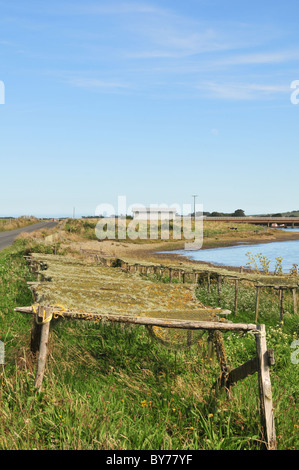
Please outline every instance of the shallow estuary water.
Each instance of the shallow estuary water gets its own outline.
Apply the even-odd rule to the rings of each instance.
[[[299,268],[299,240],[293,240],[291,241],[275,242],[251,245],[241,243],[236,246],[226,247],[221,247],[213,249],[207,249],[195,251],[188,251],[182,250],[174,252],[193,260],[207,262],[217,265],[231,266],[235,267],[246,266],[249,261],[249,259],[246,253],[250,252],[253,256],[259,253],[261,253],[269,259],[271,260],[270,267],[270,271],[274,271],[277,257],[282,257],[282,266],[283,272],[289,272],[293,265],[293,264],[297,264]],[[289,231],[299,231],[299,227]]]

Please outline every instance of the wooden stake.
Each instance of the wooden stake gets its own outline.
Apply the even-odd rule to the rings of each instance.
[[[281,323],[283,323],[284,309],[284,290],[282,289],[280,289],[280,319]]]
[[[268,449],[272,450],[276,449],[276,437],[273,411],[272,396],[272,389],[271,385],[269,363],[266,342],[266,338],[265,325],[257,325],[258,333],[255,335],[256,339],[257,363],[258,371],[259,393],[260,400],[261,418],[262,426]]]
[[[221,290],[222,276],[220,275],[218,275],[218,306],[220,306],[221,298]]]
[[[208,349],[208,361],[212,363],[214,359],[214,351],[215,353],[214,346],[214,341],[213,332],[209,330],[207,343]]]
[[[40,306],[38,309],[38,312],[36,316],[36,322],[41,325],[40,342],[38,360],[36,376],[35,381],[35,387],[40,391],[41,389],[45,368],[48,350],[48,344],[50,324],[50,320],[52,316],[52,308]]]
[[[213,337],[213,341],[214,347],[220,367],[221,371],[220,385],[226,385],[228,375],[229,371],[229,367],[227,361],[223,336],[221,331],[217,330],[213,332],[212,333]]]
[[[234,313],[235,317],[237,315],[238,303],[238,292],[239,280],[237,279],[235,279],[235,296],[234,309]]]
[[[33,319],[33,323],[31,333],[31,351],[34,356],[38,353],[40,345],[41,329],[41,325],[37,324],[36,320],[36,316],[34,314]]]
[[[210,294],[210,274],[208,271],[207,278],[207,282],[208,294]]]
[[[187,330],[187,346],[190,347],[191,347],[193,339],[193,330]]]
[[[259,308],[260,289],[260,286],[256,286],[256,300],[255,317],[255,323],[257,323]]]
[[[294,313],[296,316],[297,312],[297,290],[298,289],[294,288],[292,290],[293,297]]]

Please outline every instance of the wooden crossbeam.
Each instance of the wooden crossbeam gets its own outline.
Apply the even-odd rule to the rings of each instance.
[[[257,357],[254,357],[254,358],[250,360],[238,367],[230,371],[227,378],[226,382],[226,386],[229,387],[233,384],[247,377],[248,376],[253,374],[258,371],[258,362]]]
[[[58,308],[52,307],[52,314],[65,318],[80,320],[98,321],[102,319],[105,320],[126,323],[145,325],[159,326],[165,328],[210,330],[235,331],[252,331],[257,329],[257,326],[253,324],[221,322],[213,321],[196,321],[186,320],[164,319],[149,317],[141,317],[126,315],[120,315],[108,314],[75,312],[70,310],[66,310],[62,311]],[[34,313],[34,309],[31,307],[19,307],[14,310],[17,312],[30,314]],[[216,309],[211,309],[214,313],[221,314],[231,312],[229,311],[223,311]],[[202,309],[202,313],[208,313],[210,309]]]

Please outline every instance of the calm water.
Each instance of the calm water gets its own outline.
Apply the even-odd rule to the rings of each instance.
[[[175,252],[191,259],[201,261],[208,262],[219,265],[233,266],[236,267],[242,266],[246,267],[249,259],[245,254],[249,252],[253,255],[261,253],[269,259],[271,260],[270,267],[270,271],[274,271],[276,263],[275,258],[282,257],[282,267],[284,272],[289,272],[293,264],[298,264],[299,268],[299,240],[290,241],[267,243],[255,245],[241,244],[231,247],[223,247],[212,249],[208,249],[196,251],[185,251],[183,250]],[[299,231],[299,228],[295,229],[291,231]]]

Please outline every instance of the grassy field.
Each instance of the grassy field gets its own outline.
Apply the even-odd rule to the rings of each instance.
[[[203,225],[203,235],[205,239],[218,236],[228,236],[232,238],[261,235],[267,232],[266,227],[245,223],[212,222],[204,220]],[[86,239],[96,240],[97,238],[95,229],[98,222],[98,219],[67,219],[64,226],[65,232],[79,235]],[[175,240],[175,227],[178,227],[179,239],[185,239],[182,221],[166,221],[163,223],[159,222],[158,227],[158,239],[164,239]],[[150,243],[154,240],[150,240],[150,223],[142,221],[136,225],[136,230],[140,237],[140,240],[132,240],[136,243]],[[115,218],[115,224],[107,225],[107,238],[119,240],[119,220]],[[123,222],[127,228],[127,235],[126,242],[132,241],[129,236],[131,232],[128,229],[134,222],[130,218]],[[194,231],[194,222],[192,218],[190,225],[190,230]],[[106,223],[109,224],[109,218]]]
[[[38,222],[38,220],[34,217],[20,217],[18,218],[1,218],[0,221],[0,232],[8,231],[10,230],[14,230],[28,226]]]
[[[51,324],[50,352],[42,393],[34,391],[35,361],[30,352],[31,318],[13,312],[14,306],[31,305],[32,299],[25,283],[33,278],[23,258],[27,243],[23,239],[10,249],[0,253],[0,289],[1,293],[0,322],[0,338],[5,344],[6,366],[1,366],[0,389],[0,449],[41,449],[112,450],[133,449],[198,450],[239,449],[258,450],[263,448],[260,424],[257,379],[256,374],[233,386],[231,399],[214,387],[219,375],[218,363],[208,360],[206,334],[196,340],[191,348],[169,349],[150,337],[146,329],[140,326],[122,328],[117,324],[94,324],[87,322],[57,320]],[[280,325],[277,303],[263,295],[260,310],[260,322],[267,324],[267,345],[275,350],[276,362],[271,371],[278,449],[299,449],[298,365],[291,362],[291,342],[298,337],[298,317],[294,317],[290,307],[283,326]],[[251,334],[242,335],[230,333],[224,335],[227,354],[233,365],[241,364],[255,355],[255,341]],[[247,289],[240,295],[239,312],[236,321],[253,322],[254,293]],[[216,302],[216,286],[208,296],[205,285],[199,285],[197,294],[202,303],[210,305]],[[234,293],[232,285],[223,285],[222,293],[224,306],[231,307]]]

